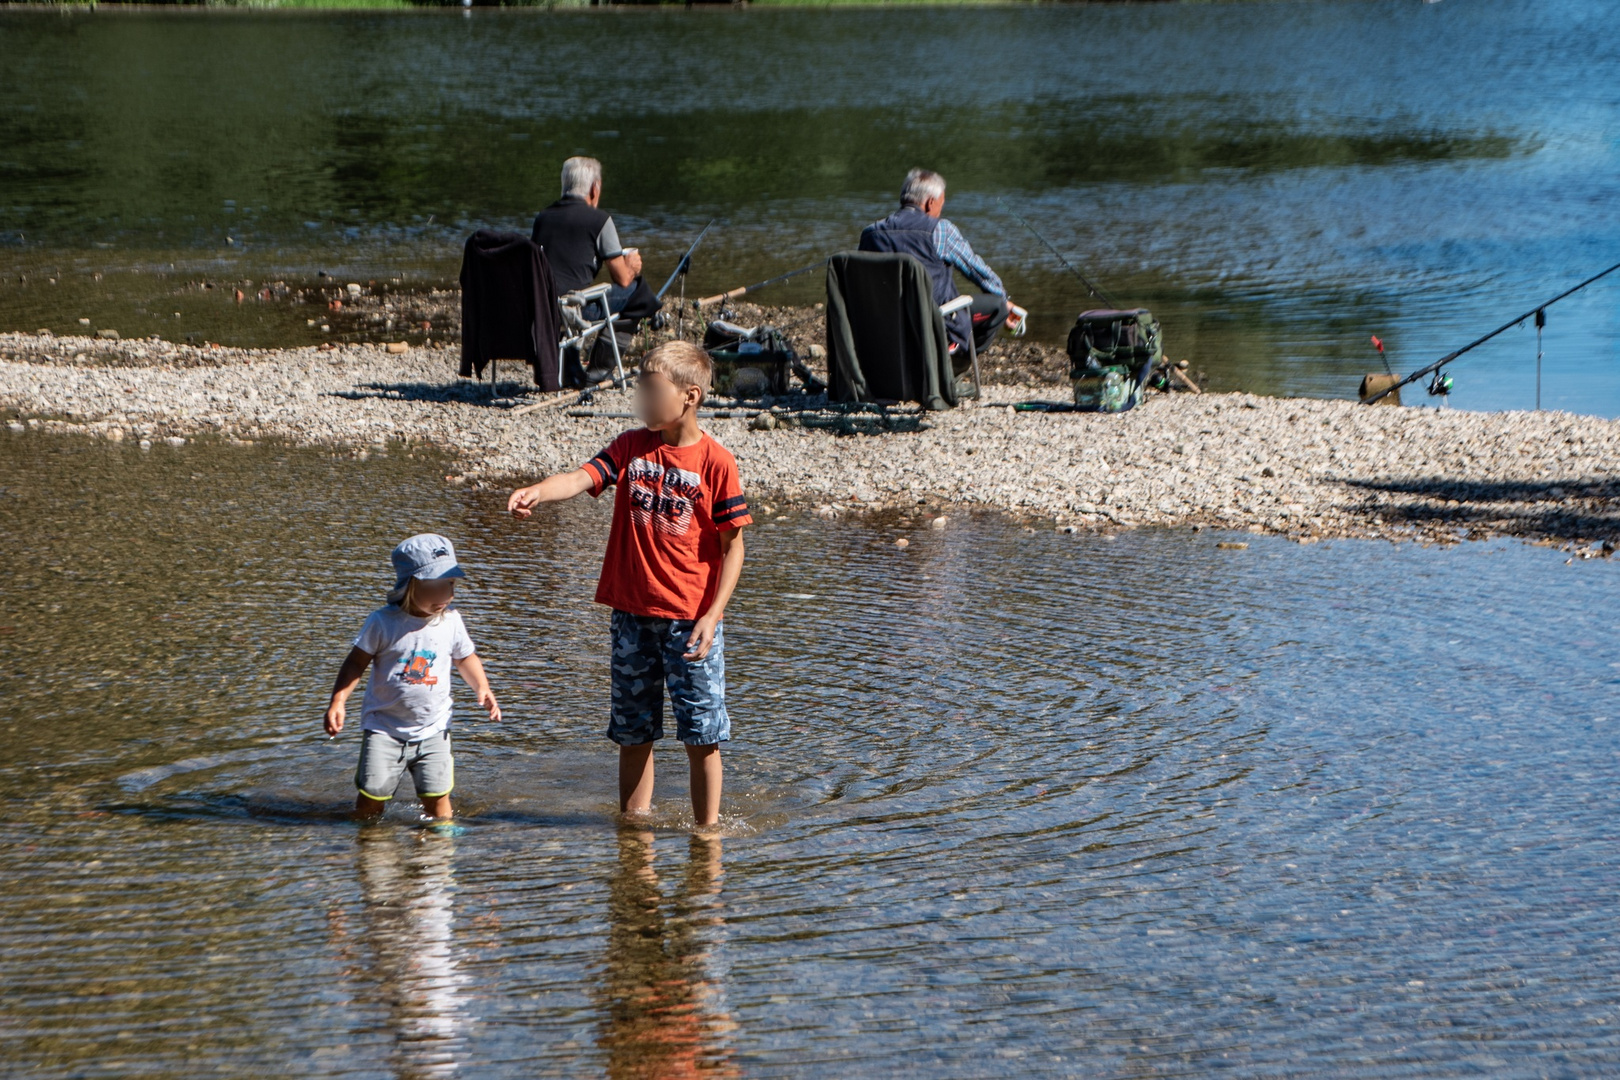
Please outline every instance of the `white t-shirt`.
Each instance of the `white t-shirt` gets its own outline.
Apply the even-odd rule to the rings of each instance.
[[[406,613],[402,608],[390,605],[371,613],[352,644],[375,657],[363,701],[362,730],[383,732],[403,742],[413,742],[438,734],[449,726],[451,714],[451,675],[454,663],[476,652],[460,613],[451,607],[435,622]]]

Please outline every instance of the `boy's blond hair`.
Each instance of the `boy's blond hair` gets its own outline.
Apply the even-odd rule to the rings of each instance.
[[[641,367],[644,373],[658,372],[680,387],[698,386],[706,399],[712,384],[713,368],[710,356],[703,348],[691,342],[673,340],[664,343],[650,351],[642,360]]]

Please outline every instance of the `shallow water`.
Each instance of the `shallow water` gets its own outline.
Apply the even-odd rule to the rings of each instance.
[[[462,238],[478,225],[521,229],[552,196],[562,157],[590,151],[607,163],[607,203],[660,282],[705,220],[721,219],[695,263],[691,293],[715,292],[799,266],[854,243],[861,225],[888,211],[905,168],[924,162],[952,180],[950,214],[1034,312],[1033,333],[1060,341],[1077,310],[1093,305],[1011,215],[1022,212],[1120,300],[1149,304],[1164,321],[1171,355],[1189,358],[1216,388],[1347,397],[1377,361],[1368,336],[1384,336],[1400,371],[1419,367],[1620,258],[1620,61],[1609,0],[1521,0],[1435,4],[1380,2],[1125,4],[966,9],[401,13],[0,12],[0,329],[78,331],[78,317],[124,332],[249,345],[319,341],[302,305],[233,303],[229,287],[199,292],[193,283],[275,279],[442,283],[454,280]],[[1547,334],[1543,405],[1620,415],[1620,335],[1615,282],[1554,307]],[[1535,402],[1534,329],[1516,329],[1455,368],[1459,407],[1526,408]],[[815,301],[823,287],[813,273],[759,298]]]
[[[727,620],[732,709],[725,837],[687,835],[682,755],[666,746],[654,827],[616,830],[606,715],[605,614],[588,602],[606,528],[605,506],[579,504],[520,527],[499,512],[499,493],[444,488],[442,460],[397,449],[364,462],[264,446],[133,447],[0,432],[0,536],[10,563],[1,638],[9,816],[0,836],[0,1060],[27,1077],[244,1075],[401,1076],[1206,1076],[1600,1076],[1620,1064],[1616,822],[1615,568],[1513,543],[1438,549],[1346,542],[1303,547],[1256,537],[1247,551],[1218,551],[1208,534],[1141,531],[1110,538],[1024,531],[1001,520],[959,517],[945,530],[789,516],[751,530],[745,583]],[[344,821],[357,742],[319,734],[323,695],[350,636],[387,584],[386,549],[403,534],[433,527],[454,537],[471,574],[460,601],[508,716],[481,722],[458,687],[458,836],[423,834],[402,797],[377,828]]]

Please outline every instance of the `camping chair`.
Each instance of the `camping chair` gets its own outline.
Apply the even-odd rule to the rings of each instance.
[[[481,374],[487,363],[492,387],[498,380],[498,364],[504,359],[532,366],[536,385],[557,390],[560,376],[557,340],[563,322],[545,253],[524,234],[479,229],[466,241],[459,280],[462,287],[462,344],[459,373],[463,378]]]
[[[829,355],[829,397],[835,401],[917,401],[932,410],[954,407],[960,398],[956,358],[951,349],[944,318],[971,306],[971,296],[957,297],[942,306],[934,304],[931,281],[923,264],[912,255],[896,253],[840,252],[828,261],[827,340]],[[980,394],[978,362],[970,331],[963,376],[971,376],[972,397]]]
[[[607,282],[564,294],[560,298],[564,327],[561,345],[563,349],[577,347],[580,351],[582,366],[585,366],[585,343],[594,336],[598,338],[605,332],[613,353],[617,384],[623,386],[626,380],[617,334],[613,328],[615,316],[609,309],[607,297],[611,287]],[[590,314],[589,309],[598,303],[605,317],[598,321]]]

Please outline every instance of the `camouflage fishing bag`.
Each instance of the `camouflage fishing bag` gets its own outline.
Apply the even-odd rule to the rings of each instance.
[[[1163,359],[1159,323],[1146,308],[1128,310],[1099,309],[1081,313],[1068,337],[1067,346],[1076,408],[1089,411],[1124,412],[1140,402],[1147,379]]]

